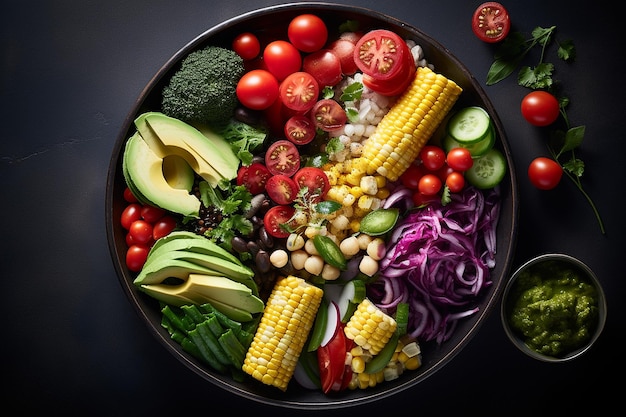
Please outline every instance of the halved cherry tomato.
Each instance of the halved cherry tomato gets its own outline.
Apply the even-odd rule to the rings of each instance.
[[[341,69],[343,74],[348,75],[352,75],[356,73],[358,69],[354,59],[354,54],[355,44],[347,39],[337,39],[330,44],[328,48],[339,58],[341,65]]]
[[[313,105],[317,102],[319,94],[319,85],[313,75],[303,71],[299,71],[289,75],[281,82],[279,92],[280,98],[284,106],[299,112],[305,112],[313,107]]]
[[[260,43],[258,38],[253,34],[249,32],[244,32],[235,37],[232,43],[232,48],[242,59],[247,60],[251,60],[257,57],[260,53]]]
[[[288,37],[290,41],[295,47],[301,51],[309,53],[319,50],[325,45],[328,38],[328,31],[325,22],[317,16],[312,14],[302,14],[292,19],[288,26]]]
[[[292,178],[285,175],[274,175],[269,178],[266,185],[266,191],[270,198],[275,202],[282,205],[291,204],[297,196],[299,189],[296,183]]]
[[[341,128],[346,124],[347,120],[346,112],[338,102],[332,99],[322,99],[315,103],[315,104],[311,110],[311,118],[317,128],[329,132],[337,130]]]
[[[294,177],[295,182],[299,189],[307,187],[310,195],[319,195],[320,199],[326,195],[330,188],[330,182],[327,175],[322,169],[315,167],[304,167],[297,171]]]
[[[404,172],[400,177],[401,183],[406,187],[412,190],[418,190],[419,179],[427,172],[422,165],[411,164]]]
[[[301,70],[302,58],[298,49],[292,43],[282,40],[276,40],[271,42],[264,48],[263,59],[269,71],[280,81],[284,80],[288,75]]]
[[[295,227],[294,221],[292,218],[295,213],[295,207],[288,205],[277,205],[269,209],[264,216],[264,226],[267,232],[272,236],[278,238],[285,238],[289,236],[290,232],[282,228],[281,225],[291,225]]]
[[[286,138],[297,145],[304,145],[309,143],[316,137],[316,129],[309,117],[302,115],[296,115],[289,118],[285,124],[284,131]]]
[[[377,80],[384,80],[392,78],[403,69],[406,62],[406,53],[411,54],[406,43],[400,36],[390,30],[380,29],[376,29],[368,32],[363,35],[356,44],[354,52],[354,56],[355,62],[361,71]]]
[[[334,86],[342,80],[342,72],[341,61],[337,55],[329,49],[321,49],[308,55],[303,60],[303,64],[302,69],[313,76],[316,80],[319,86],[325,87],[328,86]]]
[[[279,92],[279,84],[275,76],[267,70],[259,69],[255,69],[244,74],[240,79],[236,88],[236,95],[240,102],[246,107],[256,110],[260,110],[267,109],[277,99]]]
[[[278,140],[270,145],[265,155],[265,164],[272,175],[277,175],[282,174],[291,177],[301,166],[300,155],[296,145],[288,140]]]
[[[472,29],[475,35],[481,40],[485,42],[492,43],[498,42],[504,39],[508,34],[510,30],[511,24],[509,15],[506,9],[499,2],[486,2],[477,7],[472,17]]]
[[[394,96],[403,93],[415,79],[416,65],[411,53],[410,52],[405,55],[405,62],[402,69],[392,78],[382,80],[366,74],[363,75],[363,84],[370,89],[386,96]]]
[[[262,193],[265,189],[266,182],[270,178],[271,174],[268,168],[264,164],[256,162],[251,164],[250,166],[243,166],[239,168],[237,178],[237,184],[246,186],[250,192],[250,193],[254,195]]]

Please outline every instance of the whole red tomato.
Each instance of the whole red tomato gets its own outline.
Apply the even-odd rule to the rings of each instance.
[[[557,162],[552,159],[544,157],[538,157],[531,162],[528,169],[528,175],[531,182],[536,188],[543,190],[549,190],[555,188],[559,183],[562,177],[563,171],[562,167]]]
[[[558,101],[554,95],[545,91],[537,90],[527,94],[522,100],[521,105],[521,112],[524,118],[531,124],[537,126],[547,126],[555,122],[559,115],[560,111],[560,106]]]

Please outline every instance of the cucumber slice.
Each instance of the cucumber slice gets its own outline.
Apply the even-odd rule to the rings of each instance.
[[[485,154],[474,160],[472,167],[465,173],[466,178],[469,183],[479,189],[486,189],[493,188],[501,182],[505,175],[507,167],[506,160],[501,152],[497,148],[492,148]]]
[[[474,159],[483,155],[487,152],[494,146],[496,134],[495,133],[495,129],[492,124],[490,129],[483,139],[472,143],[462,143],[456,140],[449,134],[444,137],[442,145],[447,154],[452,149],[458,147],[467,148]]]
[[[448,133],[457,141],[464,144],[468,144],[477,142],[481,140],[490,132],[491,126],[491,119],[488,113],[482,107],[476,106],[470,106],[461,109],[451,117],[448,123]]]
[[[346,324],[357,308],[359,303],[360,303],[365,299],[366,293],[366,287],[364,282],[355,278],[348,282],[343,288],[338,301],[338,305],[341,321]]]

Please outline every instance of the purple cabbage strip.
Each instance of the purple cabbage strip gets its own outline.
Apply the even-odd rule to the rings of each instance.
[[[462,192],[451,194],[452,201],[446,205],[434,204],[410,212],[397,226],[390,236],[386,256],[379,262],[380,268],[378,280],[368,287],[368,297],[384,311],[392,314],[399,302],[409,302],[409,314],[408,333],[419,340],[442,343],[450,338],[459,320],[479,312],[478,302],[483,290],[491,285],[490,270],[495,266],[496,232],[500,207],[499,188],[483,191],[467,186]]]

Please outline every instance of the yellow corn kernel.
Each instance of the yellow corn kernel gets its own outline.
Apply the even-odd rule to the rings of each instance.
[[[358,373],[363,373],[365,369],[365,363],[364,359],[360,356],[356,356],[352,358],[351,364],[351,368],[353,372]]]
[[[375,195],[378,191],[378,187],[377,182],[374,176],[368,175],[362,177],[359,185],[365,194],[371,195]]]
[[[396,181],[414,160],[453,106],[462,91],[461,87],[441,74],[437,74],[427,67],[418,67],[415,78],[407,90],[390,109],[377,126],[373,134],[365,141],[360,166],[366,174],[371,175],[377,173],[391,181]]]
[[[389,189],[385,188],[380,188],[376,194],[375,193],[375,197],[381,200],[385,199],[389,197],[390,193]]]
[[[267,302],[257,330],[249,348],[242,366],[242,370],[264,384],[274,386],[285,392],[292,377],[298,360],[314,321],[323,296],[323,290],[311,284],[300,278],[291,275],[278,279]]]
[[[421,358],[420,356],[417,356],[409,358],[403,363],[404,368],[408,370],[414,370],[418,369],[421,365]]]
[[[364,191],[362,187],[358,186],[353,186],[355,187],[351,187],[350,192],[355,198],[357,198],[361,197],[364,193]]]
[[[376,181],[377,186],[379,189],[385,187],[387,184],[387,180],[384,176],[380,175],[374,175],[374,177]]]
[[[396,330],[397,324],[394,318],[388,315],[381,310],[366,297],[358,306],[356,310],[344,328],[344,332],[348,338],[352,340],[359,346],[373,355],[378,354],[388,341]]]

